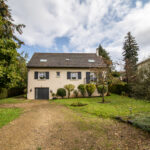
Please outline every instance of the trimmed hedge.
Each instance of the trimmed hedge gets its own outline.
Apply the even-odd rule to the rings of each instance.
[[[129,86],[125,83],[117,83],[109,85],[109,90],[112,94],[113,93],[121,95],[123,92],[128,93],[129,93]]]
[[[24,88],[14,88],[8,89],[4,88],[0,88],[0,99],[10,97],[16,96],[24,94]]]

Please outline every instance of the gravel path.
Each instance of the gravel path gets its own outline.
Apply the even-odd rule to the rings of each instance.
[[[127,150],[150,150],[150,136],[142,131],[131,126],[112,120],[108,119],[104,119],[92,117],[90,118],[74,112],[66,107],[58,105],[54,103],[50,103],[47,101],[37,101],[29,103],[23,104],[7,105],[10,107],[21,107],[25,110],[23,114],[18,118],[7,125],[0,129],[0,150],[62,150],[114,150],[118,149]]]

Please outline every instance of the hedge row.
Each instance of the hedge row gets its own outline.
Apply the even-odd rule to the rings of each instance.
[[[109,90],[112,94],[113,93],[121,95],[123,93],[129,93],[129,89],[130,89],[128,85],[125,83],[117,83],[109,85]]]
[[[8,89],[4,88],[0,88],[0,99],[10,97],[17,96],[23,94],[24,94],[24,88],[14,88]]]

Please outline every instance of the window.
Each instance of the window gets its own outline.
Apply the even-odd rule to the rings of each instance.
[[[90,59],[87,61],[92,63],[96,61],[93,59]]]
[[[60,77],[60,72],[56,72],[56,77]]]
[[[38,75],[38,79],[46,79],[46,72],[39,72]]]
[[[90,72],[90,80],[91,82],[95,82],[96,78],[96,74],[94,72]]]
[[[34,79],[42,79],[40,80],[45,79],[49,79],[49,72],[34,72]]]
[[[78,79],[78,73],[76,72],[71,72],[71,79],[74,80]]]
[[[40,62],[47,62],[47,59],[40,59]]]

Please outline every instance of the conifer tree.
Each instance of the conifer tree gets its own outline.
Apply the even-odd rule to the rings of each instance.
[[[138,59],[138,53],[139,49],[138,44],[137,44],[135,39],[131,34],[129,31],[127,34],[127,36],[125,36],[125,41],[123,47],[123,59],[125,62],[125,67],[124,67],[126,74],[126,79],[127,83],[132,83],[134,79],[136,72],[137,68],[136,66]]]

